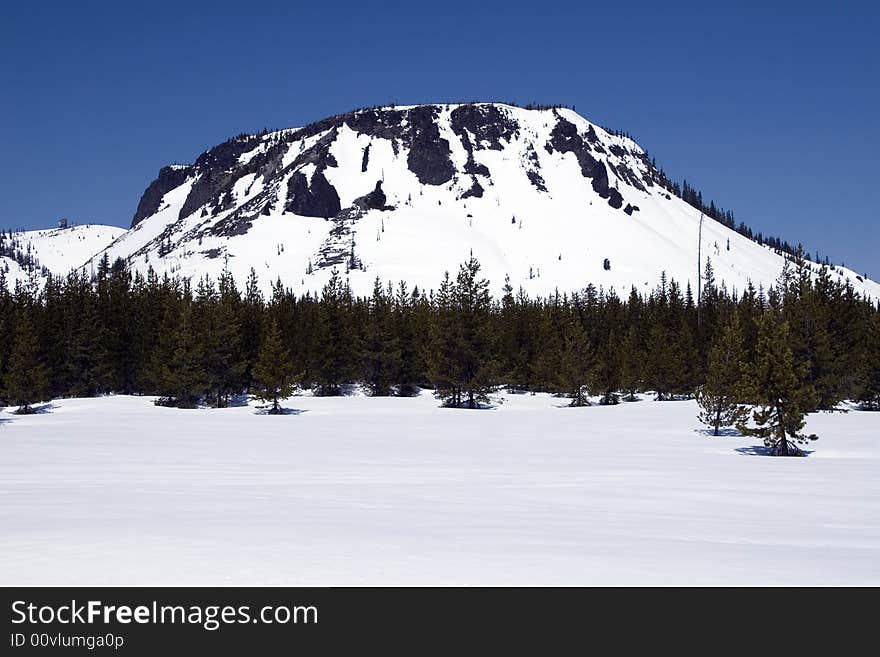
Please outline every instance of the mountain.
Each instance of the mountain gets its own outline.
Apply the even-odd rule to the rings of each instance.
[[[301,128],[237,136],[201,154],[193,164],[164,166],[142,195],[128,231],[109,240],[94,257],[122,258],[142,273],[149,269],[187,276],[216,275],[226,266],[242,284],[253,267],[265,290],[278,277],[295,291],[320,290],[334,268],[347,277],[356,293],[369,294],[377,275],[382,282],[405,280],[424,289],[436,288],[447,270],[453,272],[473,252],[497,292],[508,275],[512,285],[533,294],[583,289],[588,283],[626,295],[632,286],[646,293],[665,276],[696,288],[700,212],[671,192],[671,184],[639,145],[629,138],[608,132],[566,108],[529,109],[492,103],[370,108],[330,117]],[[701,258],[711,260],[717,279],[740,291],[750,282],[767,286],[779,276],[783,256],[708,217],[702,224]],[[874,297],[880,297],[880,285],[839,267],[835,275]],[[69,266],[83,265],[71,254]]]
[[[35,269],[40,277],[47,271],[63,274],[72,269],[94,261],[94,257],[115,240],[126,233],[125,229],[113,226],[89,224],[61,228],[3,233],[0,237],[0,268],[10,282],[27,279],[29,269]]]

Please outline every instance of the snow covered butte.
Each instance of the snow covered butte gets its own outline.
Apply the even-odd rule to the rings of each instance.
[[[57,400],[49,413],[21,417],[0,411],[0,527],[0,584],[5,585],[258,585],[590,585],[597,584],[880,585],[880,413],[861,412],[810,415],[807,430],[821,435],[815,453],[803,459],[759,457],[755,439],[732,436],[714,438],[699,432],[695,402],[638,402],[609,407],[568,408],[550,395],[511,395],[495,410],[467,411],[440,408],[430,393],[414,398],[291,398],[286,405],[300,414],[261,416],[252,407],[194,410],[159,408],[146,396]]]
[[[348,277],[356,294],[369,294],[377,275],[383,283],[404,280],[423,289],[436,288],[446,270],[454,270],[473,252],[497,293],[506,277],[532,295],[580,290],[589,284],[626,295],[632,286],[645,293],[658,283],[661,273],[696,288],[699,211],[666,190],[664,177],[640,146],[627,137],[612,134],[566,108],[526,109],[494,102],[369,108],[327,118],[300,128],[235,137],[201,154],[193,164],[164,166],[139,201],[129,231],[105,247],[111,259],[125,258],[133,268],[196,277],[219,274],[225,264],[241,284],[253,267],[266,290],[277,277],[296,292],[321,289],[334,267]],[[703,222],[702,257],[711,259],[718,280],[737,290],[774,282],[782,268],[782,256],[711,219]],[[880,285],[838,267],[832,274],[874,298],[880,298]],[[66,264],[71,267],[85,264],[72,258]]]

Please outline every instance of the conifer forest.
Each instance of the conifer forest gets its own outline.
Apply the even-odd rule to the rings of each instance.
[[[474,409],[489,403],[495,391],[548,392],[569,399],[571,405],[627,403],[648,392],[656,402],[697,397],[701,421],[715,431],[731,426],[762,439],[774,455],[801,454],[800,446],[817,437],[801,433],[806,413],[834,410],[842,400],[854,400],[865,410],[880,410],[880,310],[875,300],[864,299],[849,286],[832,281],[825,267],[814,275],[801,249],[787,259],[775,287],[731,291],[715,283],[710,260],[705,263],[699,301],[693,290],[663,276],[647,295],[633,290],[625,297],[590,286],[574,293],[532,299],[506,284],[501,298],[493,298],[473,256],[429,292],[378,281],[370,298],[355,297],[337,273],[318,295],[295,296],[277,280],[266,299],[253,272],[243,291],[228,274],[192,282],[166,276],[130,274],[123,261],[102,260],[93,277],[77,272],[49,279],[44,287],[19,283],[11,290],[0,277],[0,400],[24,415],[47,399],[115,394],[158,395],[157,404],[185,408],[228,405],[238,395],[253,394],[277,414],[296,388],[311,389],[316,396],[341,396],[355,383],[374,396],[413,395],[423,388],[432,389],[442,405]]]

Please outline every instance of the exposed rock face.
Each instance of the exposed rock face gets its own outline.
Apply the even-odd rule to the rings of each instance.
[[[541,175],[535,170],[528,170],[526,173],[530,181],[539,191],[546,192],[548,191],[545,183]]]
[[[539,158],[533,146],[530,144],[527,150],[527,157],[530,167],[526,172],[530,181],[535,188],[542,192],[548,192],[545,181],[539,172],[541,167]]]
[[[241,136],[229,140],[207,151],[198,157],[192,168],[198,176],[179,214],[180,219],[188,216],[203,206],[229,192],[236,181],[251,172],[250,167],[236,167],[242,154],[254,148],[260,142],[257,136]],[[222,203],[214,203],[215,208],[225,209]]]
[[[366,195],[355,199],[353,205],[362,210],[371,210],[369,209],[385,210],[394,209],[386,204],[386,196],[382,189],[382,181],[377,181],[373,191]]]
[[[261,136],[238,136],[203,153],[192,166],[184,167],[166,167],[145,191],[132,222],[132,226],[157,211],[164,195],[191,177],[195,179],[188,195],[179,212],[181,220],[200,209],[203,216],[215,216],[235,206],[234,186],[244,177],[252,174],[264,181],[267,191],[247,214],[236,209],[236,232],[256,215],[270,213],[276,205],[279,177],[286,176],[288,181],[282,202],[283,209],[300,215],[330,217],[341,211],[340,195],[324,174],[325,169],[338,166],[331,151],[342,127],[346,126],[358,134],[391,141],[396,154],[402,148],[406,149],[406,166],[423,185],[443,186],[461,175],[471,176],[471,186],[461,193],[461,198],[481,198],[486,187],[477,177],[491,181],[491,170],[474,157],[481,150],[503,150],[522,134],[520,126],[503,107],[492,104],[463,104],[449,111],[448,125],[467,153],[467,160],[459,172],[452,161],[450,143],[441,133],[438,121],[442,106],[426,105],[403,109],[385,108],[364,110],[326,118],[298,130],[282,132],[262,150]],[[624,163],[627,156],[644,157],[642,153],[630,153],[617,143],[606,150],[592,124],[582,136],[574,124],[554,112],[554,127],[544,148],[549,152],[573,153],[584,177],[590,179],[593,190],[613,208],[623,208],[623,196],[610,184],[608,166],[615,177],[640,190],[645,190],[643,179]],[[530,143],[525,153],[528,164],[525,172],[532,185],[541,192],[548,192],[537,153]],[[366,197],[358,197],[358,205],[372,210],[385,207],[380,186]],[[281,167],[290,144],[321,136],[298,153],[291,164]],[[361,173],[369,167],[371,143],[362,150]],[[609,152],[619,159],[616,165],[599,160],[596,155]],[[316,167],[309,180],[299,169],[311,163]],[[242,157],[252,151],[256,151],[242,163]],[[225,230],[230,230],[229,221],[224,221]],[[652,175],[646,181],[650,186]]]
[[[331,147],[338,135],[337,129],[333,128],[313,145],[299,154],[294,160],[288,169],[297,169],[307,164],[314,164],[318,172],[322,171],[328,167],[335,167],[339,166],[330,150]]]
[[[192,173],[193,167],[166,166],[159,170],[159,175],[147,188],[142,195],[131,223],[132,228],[145,218],[153,214],[160,209],[161,201],[165,194],[183,184]]]
[[[460,137],[468,152],[485,148],[495,150],[503,150],[505,143],[508,143],[519,134],[519,125],[513,120],[496,105],[461,105],[450,112],[451,126],[453,131]],[[475,143],[471,142],[470,135],[474,137]]]
[[[619,191],[615,188],[610,188],[609,193],[608,204],[612,207],[616,209],[622,208],[623,204],[623,198]]]
[[[377,181],[373,192],[372,192],[366,196],[366,206],[370,209],[384,209],[386,202],[386,196],[383,191],[381,185],[382,185],[381,181]]]
[[[299,172],[294,173],[288,182],[288,202],[284,209],[297,215],[327,218],[335,216],[341,209],[340,201],[337,191],[327,180],[321,171],[316,171],[312,176],[310,184],[303,173]]]
[[[483,196],[484,190],[475,176],[474,178],[471,187],[466,191],[462,194],[461,198],[464,199],[474,197],[479,198]]]
[[[505,147],[502,142],[507,143],[518,134],[518,125],[495,105],[461,105],[450,112],[450,124],[453,131],[459,138],[468,154],[468,159],[463,169],[464,173],[489,177],[491,172],[486,166],[475,161],[474,152],[484,149],[501,150]],[[466,192],[463,198],[474,196],[481,197],[484,189],[475,179],[471,189]]]
[[[604,163],[596,159],[591,153],[590,145],[580,136],[575,125],[560,117],[551,134],[551,138],[545,147],[549,153],[556,151],[564,153],[570,152],[574,154],[579,164],[583,176],[592,179],[592,188],[600,197],[608,199],[609,205],[615,208],[620,208],[622,204],[622,198],[616,190],[612,191],[609,186],[608,172]]]
[[[643,191],[664,181],[642,150],[630,141],[615,139],[556,110],[538,110],[544,114],[525,116],[523,111],[496,104],[479,103],[450,106],[425,105],[403,108],[371,108],[325,118],[301,128],[257,135],[239,135],[201,154],[192,165],[166,167],[144,192],[132,221],[133,226],[159,210],[165,196],[188,181],[192,184],[184,201],[175,210],[183,228],[165,227],[162,235],[163,245],[212,236],[229,237],[246,234],[257,219],[280,212],[336,220],[340,226],[353,227],[367,212],[395,210],[378,178],[376,158],[380,158],[383,180],[386,167],[405,167],[421,185],[449,189],[449,201],[483,198],[498,184],[485,161],[509,171],[510,163],[519,162],[528,184],[540,194],[554,195],[541,164],[548,155],[573,153],[581,173],[595,193],[612,207],[630,215],[639,208],[626,201],[627,188]],[[340,153],[350,153],[354,144],[359,162],[353,164],[370,182],[352,178],[352,164],[336,162]],[[412,205],[422,193],[417,189],[398,190],[397,202]],[[134,253],[147,254],[155,245],[147,244]],[[388,160],[388,144],[394,159]],[[393,180],[401,180],[399,169]]]
[[[451,180],[455,172],[453,165],[450,159],[450,149],[448,140],[440,137],[440,132],[436,120],[437,108],[424,106],[413,109],[409,112],[410,130],[410,150],[407,161],[408,167],[418,178],[421,183],[432,185],[441,185]]]
[[[491,176],[489,168],[484,165],[476,162],[473,158],[473,153],[471,152],[467,161],[463,169],[465,173],[473,175],[481,175],[487,177]]]

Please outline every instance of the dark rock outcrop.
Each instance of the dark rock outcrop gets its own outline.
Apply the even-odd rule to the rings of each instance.
[[[401,143],[410,149],[407,159],[408,167],[423,184],[441,185],[451,180],[455,172],[450,157],[449,141],[441,137],[436,121],[440,107],[432,105],[424,105],[405,110],[387,109],[369,109],[331,117],[309,125],[294,133],[294,139],[301,139],[346,125],[357,133],[389,140],[394,144]]]
[[[469,157],[463,168],[464,173],[475,175],[481,175],[486,177],[490,177],[490,170],[485,165],[476,162],[473,158],[473,154],[469,152]]]
[[[541,165],[537,153],[530,143],[527,149],[527,158],[532,168],[527,170],[527,176],[534,187],[539,190],[546,193],[548,191],[544,180],[540,173]]]
[[[377,181],[374,190],[365,197],[366,203],[366,207],[370,209],[384,209],[386,202],[386,196],[382,189],[382,185],[381,181]]]
[[[239,164],[241,156],[257,147],[261,141],[261,136],[238,136],[203,153],[190,168],[192,174],[199,175],[179,213],[181,219],[188,216],[200,208],[213,202],[212,215],[231,207],[224,199],[232,200],[231,191],[236,182],[247,175],[254,174],[268,182],[281,173],[283,159],[292,136],[283,133],[271,142],[265,150],[256,154],[244,165]],[[328,166],[335,166],[332,156],[328,154],[329,143],[322,140],[300,156],[303,163],[311,161]],[[223,201],[217,202],[222,197]]]
[[[592,189],[602,198],[607,199],[610,206],[616,209],[622,208],[622,197],[619,191],[610,187],[607,169],[605,163],[598,160],[591,154],[590,147],[579,134],[575,125],[559,116],[557,122],[551,134],[551,138],[545,146],[546,150],[551,153],[555,151],[565,153],[570,152],[574,154],[579,164],[583,176],[591,179]]]
[[[372,209],[385,210],[391,210],[395,208],[386,205],[386,196],[382,188],[382,181],[377,181],[373,191],[363,196],[357,198],[353,203],[354,206],[364,211]]]
[[[451,153],[448,140],[440,137],[439,127],[436,122],[437,108],[430,106],[423,106],[412,109],[409,113],[410,129],[411,133],[410,150],[407,160],[408,167],[417,177],[422,184],[441,185],[451,180],[455,172],[453,165],[450,158]]]
[[[163,197],[169,192],[183,184],[193,172],[193,166],[166,166],[159,170],[159,175],[147,188],[142,195],[131,223],[132,228],[144,219],[158,211]]]
[[[422,184],[438,186],[469,176],[471,183],[460,198],[480,198],[492,184],[490,168],[478,161],[480,151],[506,150],[521,133],[521,126],[505,106],[472,102],[449,109],[441,105],[426,105],[409,108],[369,108],[322,119],[299,129],[235,137],[201,154],[191,166],[164,167],[141,198],[132,221],[132,227],[159,210],[165,194],[189,180],[193,185],[178,214],[181,219],[199,211],[203,221],[188,229],[194,234],[233,235],[248,231],[254,219],[280,208],[301,215],[331,218],[341,212],[339,191],[325,177],[326,168],[338,166],[331,149],[344,126],[361,135],[389,140],[395,155],[406,156],[406,165]],[[545,148],[548,152],[573,153],[583,176],[589,179],[593,190],[613,208],[623,209],[625,201],[617,187],[621,183],[643,190],[656,183],[667,187],[666,179],[644,152],[623,142],[605,146],[592,125],[582,135],[574,124],[555,111],[546,117],[555,122]],[[548,193],[538,152],[529,142],[523,154],[522,167],[531,185],[540,192]],[[372,191],[354,200],[352,210],[392,210],[379,182]],[[458,139],[468,155],[463,165],[453,164],[450,141]],[[365,144],[361,154],[360,171],[365,174],[370,164],[371,144]],[[244,177],[251,176],[245,189],[246,202],[232,192]],[[448,110],[451,133],[442,133],[437,119]],[[629,216],[638,209],[627,203],[625,211]],[[300,170],[309,164],[314,167],[309,175]],[[309,138],[309,146],[301,150],[302,140]],[[260,192],[249,196],[254,183]],[[599,160],[600,154],[609,156],[608,162]],[[291,152],[292,143],[301,147]]]
[[[500,108],[493,105],[481,105],[469,104],[459,106],[450,113],[450,122],[453,132],[457,135],[468,154],[468,158],[463,169],[464,173],[489,177],[491,171],[484,165],[474,160],[474,151],[485,149],[501,150],[505,147],[502,141],[508,142],[518,134],[519,126]]]
[[[221,194],[230,192],[232,187],[238,179],[251,173],[270,156],[276,153],[263,153],[263,157],[252,159],[246,167],[239,166],[240,156],[254,149],[260,142],[260,137],[253,135],[235,137],[207,151],[198,157],[193,167],[198,177],[180,211],[179,218],[186,217],[213,200],[219,198]]]
[[[464,199],[474,197],[479,198],[483,196],[484,192],[483,188],[474,176],[471,187],[462,194],[461,198]]]
[[[592,170],[593,173],[591,185],[594,191],[601,197],[606,199],[610,198],[610,187],[607,169],[604,163],[597,161]]]
[[[337,191],[320,171],[316,171],[312,176],[310,185],[302,171],[294,173],[288,182],[288,201],[285,206],[285,211],[304,216],[329,218],[337,214],[341,208],[340,201]]]
[[[579,134],[575,125],[564,119],[559,118],[545,147],[550,154],[556,151],[563,153],[573,152],[577,160],[583,176],[593,178],[596,174],[598,166],[604,169],[604,165],[593,157],[588,146]]]
[[[495,105],[487,104],[466,104],[456,107],[450,114],[450,121],[453,132],[460,137],[468,150],[486,148],[494,150],[501,150],[505,147],[502,141],[508,142],[518,135],[519,129],[518,124],[501,108]],[[472,145],[468,133],[474,137],[475,143]]]
[[[535,170],[528,170],[526,173],[532,185],[538,189],[539,191],[546,192],[548,191],[544,180],[542,176]]]
[[[609,195],[608,204],[613,208],[618,209],[622,208],[623,204],[623,198],[619,191],[615,188],[611,188],[609,191]]]
[[[307,164],[314,164],[319,172],[328,167],[337,167],[338,165],[334,157],[330,152],[330,148],[337,137],[337,131],[334,127],[327,134],[323,136],[313,145],[298,155],[288,169],[297,169]]]

